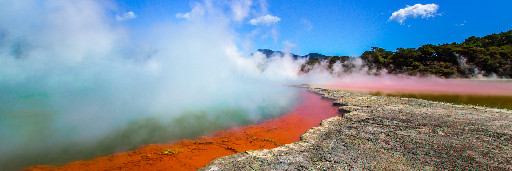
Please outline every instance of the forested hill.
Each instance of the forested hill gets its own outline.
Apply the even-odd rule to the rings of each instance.
[[[483,37],[470,37],[461,43],[456,43],[437,45],[428,44],[417,48],[398,48],[395,52],[374,46],[371,51],[364,52],[360,57],[362,60],[362,68],[357,68],[360,64],[356,65],[353,59],[346,56],[326,56],[310,59],[301,67],[301,72],[307,73],[315,67],[324,67],[332,72],[350,72],[363,69],[369,69],[367,74],[379,74],[384,70],[391,74],[404,74],[416,76],[424,76],[435,75],[440,77],[451,78],[489,77],[506,78],[512,78],[512,29],[511,31],[488,35]],[[342,70],[337,70],[332,68],[337,65],[341,65]]]
[[[455,77],[459,77],[466,78],[480,75],[488,77],[493,76],[500,78],[512,78],[512,30],[508,31],[481,37],[470,37],[461,43],[457,43],[437,45],[428,44],[417,48],[399,48],[394,52],[378,47],[373,47],[371,51],[364,52],[360,57],[368,68],[377,70],[386,69],[388,73],[397,74],[422,75],[435,75],[448,78]]]

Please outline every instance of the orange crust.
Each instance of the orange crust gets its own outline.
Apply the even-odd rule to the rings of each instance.
[[[277,147],[281,145],[299,141],[302,134],[311,127],[318,126],[320,121],[332,117],[337,116],[337,108],[331,106],[332,102],[323,99],[318,95],[305,91],[301,93],[302,102],[288,113],[278,118],[261,122],[255,125],[234,128],[227,130],[217,132],[207,137],[202,137],[195,140],[182,140],[166,145],[158,145],[154,144],[142,146],[135,150],[127,152],[114,154],[109,156],[101,157],[88,161],[80,161],[72,162],[60,167],[43,165],[26,168],[25,170],[130,170],[196,170],[210,163],[213,159],[238,153],[250,150],[268,149]]]

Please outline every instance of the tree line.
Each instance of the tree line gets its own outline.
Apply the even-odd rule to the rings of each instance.
[[[429,75],[434,75],[447,78],[467,78],[481,75],[486,77],[493,76],[501,78],[512,78],[512,30],[508,31],[481,37],[471,36],[461,43],[456,43],[437,45],[428,44],[417,48],[399,48],[394,52],[378,47],[373,47],[370,51],[366,51],[360,56],[364,66],[378,74],[384,69],[391,74],[402,74],[426,76]],[[302,68],[302,72],[308,72],[311,67],[318,64],[322,61],[328,62],[328,69],[332,70],[332,66],[338,62],[350,66],[346,64],[349,58],[345,56],[329,56],[319,59],[309,60]]]

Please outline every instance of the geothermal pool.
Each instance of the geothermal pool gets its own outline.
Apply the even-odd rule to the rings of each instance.
[[[23,152],[8,158],[2,155],[4,162],[11,162],[11,168],[25,167],[41,164],[60,165],[72,161],[93,159],[94,157],[107,156],[84,162],[73,162],[60,168],[69,170],[84,169],[96,169],[107,170],[122,167],[126,169],[160,169],[172,165],[173,169],[196,169],[202,167],[215,158],[250,150],[273,148],[281,145],[298,141],[300,137],[306,130],[319,124],[321,120],[332,117],[337,115],[337,108],[331,106],[332,102],[321,99],[319,95],[301,89],[293,92],[288,98],[301,99],[293,103],[286,103],[277,110],[268,110],[266,116],[262,117],[263,121],[256,122],[248,118],[247,114],[237,109],[215,109],[215,113],[207,112],[192,112],[176,117],[169,125],[164,125],[155,118],[143,119],[131,122],[122,130],[113,132],[109,137],[98,143],[83,142],[71,143],[56,147],[55,145],[40,149],[21,145],[16,147]],[[352,92],[423,99],[444,102],[462,104],[468,104],[511,109],[512,93],[512,81],[464,80],[442,80],[416,79],[395,80],[374,78],[369,80],[350,80],[350,82],[342,82],[314,85],[319,87],[344,90]],[[182,140],[168,145],[146,145],[157,143],[165,143],[177,139],[197,139],[195,140]],[[35,168],[53,169],[53,166],[38,166]],[[139,146],[138,150],[122,153],[115,153],[134,149]],[[208,134],[213,130],[227,130]],[[210,135],[198,139],[198,135]],[[28,134],[30,135],[45,136],[45,134]],[[212,117],[218,122],[210,122]],[[37,117],[34,121],[26,124],[36,123]],[[26,111],[26,115],[30,115],[30,111]],[[269,105],[259,107],[264,109]],[[187,127],[192,122],[197,123]],[[53,155],[46,154],[55,151]],[[44,128],[42,124],[38,127]],[[32,99],[35,97],[26,97]]]
[[[147,145],[130,152],[120,153],[94,159],[90,161],[83,161],[73,162],[58,168],[65,170],[160,170],[195,170],[204,166],[216,158],[250,150],[275,148],[281,145],[299,141],[302,134],[312,127],[318,126],[320,121],[331,117],[338,116],[337,107],[333,107],[331,101],[323,99],[318,95],[304,90],[300,90],[299,95],[301,100],[299,104],[292,109],[287,113],[277,118],[259,122],[253,125],[232,128],[227,130],[216,132],[208,136],[193,140],[182,140],[171,144],[161,145]],[[52,166],[37,166],[29,169],[35,169],[49,170],[56,169]]]
[[[241,88],[224,87],[209,91],[204,89],[217,87],[211,86],[206,86],[193,92],[181,93],[171,92],[148,93],[137,96],[138,91],[125,91],[123,97],[117,96],[103,89],[78,87],[68,90],[51,91],[40,87],[28,88],[14,85],[10,86],[0,85],[0,142],[0,170],[19,170],[26,167],[37,165],[62,165],[68,162],[82,160],[90,160],[94,158],[132,150],[146,144],[164,144],[183,139],[193,139],[210,134],[216,131],[228,129],[239,126],[251,125],[259,121],[278,117],[286,113],[299,103],[299,91],[293,88],[281,86],[271,86],[267,87],[251,82],[252,87],[236,86]],[[169,87],[173,90],[184,91],[176,87]],[[140,96],[147,96],[152,98],[144,98]]]
[[[442,102],[458,104],[469,104],[488,107],[512,109],[512,80],[473,80],[425,79],[414,78],[410,79],[384,78],[376,78],[374,79],[356,79],[349,82],[342,82],[314,85],[317,87],[332,89],[342,90],[350,92],[377,95],[401,97],[408,98],[414,98]]]
[[[479,106],[489,107],[494,108],[508,109],[512,109],[512,96],[502,95],[485,95],[451,94],[440,94],[418,93],[403,93],[399,92],[389,93],[380,92],[369,92],[366,94],[381,96],[388,96],[408,98],[424,99],[425,100],[441,102],[457,104],[462,104],[460,105],[469,104]]]

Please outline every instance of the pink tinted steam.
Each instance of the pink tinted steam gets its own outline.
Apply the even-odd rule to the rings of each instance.
[[[425,78],[408,77],[404,78],[392,77],[364,77],[344,79],[329,83],[314,85],[317,87],[342,90],[361,91],[375,91],[387,93],[397,92],[404,93],[422,93],[445,94],[485,95],[512,96],[512,80],[475,80],[453,79]]]

